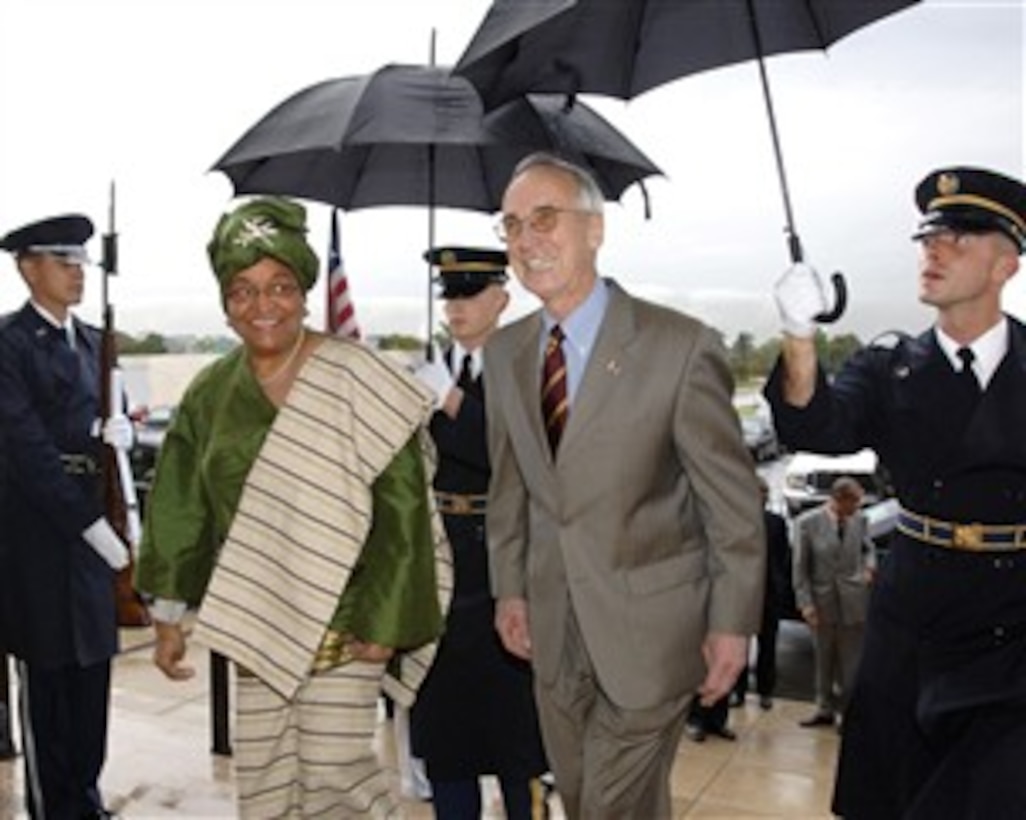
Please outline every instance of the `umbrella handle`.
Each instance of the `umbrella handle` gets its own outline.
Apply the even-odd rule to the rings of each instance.
[[[822,312],[814,317],[815,322],[822,324],[827,324],[835,322],[842,316],[846,309],[847,303],[848,291],[844,275],[836,270],[831,276],[830,280],[834,290],[834,307],[829,311]]]

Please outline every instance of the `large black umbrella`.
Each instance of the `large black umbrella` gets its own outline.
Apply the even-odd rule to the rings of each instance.
[[[531,151],[550,150],[582,163],[592,171],[608,200],[617,200],[628,186],[662,171],[610,123],[585,105],[564,106],[561,100],[545,94],[519,98],[485,116],[480,99],[471,84],[445,67],[389,64],[370,74],[324,81],[292,95],[253,125],[212,167],[229,175],[236,194],[284,194],[325,202],[347,210],[386,205],[426,205],[494,212],[500,208],[502,193],[516,162]]]
[[[751,59],[758,61],[783,200],[789,253],[793,262],[802,261],[803,253],[795,226],[770,91],[763,58],[773,54],[826,48],[846,35],[874,21],[914,4],[920,0],[530,0],[495,0],[453,71],[473,82],[489,109],[526,92],[597,93],[628,99],[675,78]],[[834,311],[819,320],[831,321],[839,317],[845,305],[843,279],[835,274],[838,297]]]
[[[517,99],[485,115],[480,98],[470,82],[453,74],[450,67],[392,64],[368,74],[325,81],[309,87],[284,100],[249,129],[212,167],[227,174],[237,194],[281,194],[324,202],[346,210],[388,205],[428,206],[428,247],[434,246],[434,207],[441,206],[492,213],[500,208],[503,191],[516,162],[532,151],[550,150],[590,168],[608,200],[618,200],[627,187],[662,171],[611,124],[583,103],[567,109],[560,96],[535,95]]]

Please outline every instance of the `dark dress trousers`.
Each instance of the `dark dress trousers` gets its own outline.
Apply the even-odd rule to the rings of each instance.
[[[102,445],[90,433],[99,412],[100,333],[76,320],[76,345],[73,351],[64,333],[27,304],[0,324],[0,423],[3,427],[9,478],[2,498],[4,531],[0,546],[0,629],[8,649],[19,661],[23,734],[31,733],[33,754],[26,744],[26,764],[40,783],[42,796],[27,788],[30,815],[48,818],[80,818],[101,809],[96,784],[105,754],[110,659],[118,649],[113,571],[80,536],[83,530],[103,514],[101,478],[97,471]]]
[[[792,559],[786,521],[783,516],[769,510],[763,510],[767,557],[762,616],[758,632],[755,671],[756,690],[760,696],[769,697],[775,693],[777,678],[776,650],[780,619],[792,616],[796,609],[791,579]],[[749,670],[747,666],[739,676],[733,692],[742,700],[748,692]]]
[[[447,514],[443,505],[443,520],[453,551],[454,591],[440,648],[411,712],[411,740],[414,754],[424,759],[431,780],[461,780],[489,773],[526,781],[547,770],[533,697],[533,680],[529,664],[506,652],[494,627],[495,602],[490,592],[484,509],[472,514]],[[438,449],[439,462],[433,488],[441,493],[483,497],[488,491],[489,470],[482,380],[479,376],[469,383],[460,383],[465,393],[458,416],[453,420],[441,411],[434,413],[429,429]],[[445,354],[451,370],[459,372],[459,362],[454,366]]]
[[[1026,753],[1026,551],[968,551],[936,546],[899,532],[877,578],[870,603],[863,657],[846,719],[833,810],[848,820],[953,820],[1026,817],[1026,780],[1020,772]],[[1009,349],[982,396],[974,400],[960,390],[957,375],[929,330],[917,338],[902,337],[891,347],[873,346],[855,355],[829,387],[821,372],[813,401],[804,409],[789,408],[782,399],[781,370],[774,371],[766,389],[782,439],[791,447],[834,453],[872,446],[890,470],[901,505],[914,513],[950,522],[1004,524],[1026,523],[1026,327],[1009,317]]]

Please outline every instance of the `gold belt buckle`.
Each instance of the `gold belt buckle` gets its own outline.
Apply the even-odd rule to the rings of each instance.
[[[472,505],[470,497],[461,495],[454,495],[450,497],[453,513],[461,515],[469,515],[472,511]]]
[[[969,550],[979,550],[984,546],[983,531],[983,525],[978,523],[970,524],[955,524],[953,534],[953,545],[959,548]]]

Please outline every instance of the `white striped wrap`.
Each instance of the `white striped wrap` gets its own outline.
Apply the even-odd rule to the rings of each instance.
[[[431,414],[431,397],[412,377],[360,345],[347,340],[328,338],[315,350],[298,375],[248,475],[233,523],[223,546],[198,617],[195,639],[241,664],[290,701],[310,671],[312,661],[370,527],[372,508],[371,485],[418,428],[430,479],[434,464],[434,450],[424,426]],[[434,654],[434,644],[403,656],[398,680],[385,680],[382,687],[400,703],[410,704]],[[451,556],[441,520],[431,501],[438,596],[444,613],[451,593]]]

